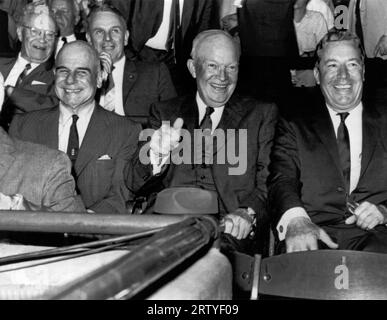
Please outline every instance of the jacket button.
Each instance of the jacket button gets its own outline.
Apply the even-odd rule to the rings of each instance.
[[[344,192],[344,188],[342,187],[338,187],[337,190],[337,192],[341,193]]]

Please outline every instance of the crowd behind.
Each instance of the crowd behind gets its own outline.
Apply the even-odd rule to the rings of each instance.
[[[224,226],[222,248],[253,254],[264,250],[270,226],[278,239],[277,253],[326,248],[387,252],[387,99],[387,2],[383,0],[288,0],[276,1],[234,0],[56,0],[20,1],[2,0],[0,6],[0,208],[8,210],[35,210],[68,212],[132,214],[137,200],[146,198],[151,205],[153,196],[164,188],[193,186],[216,193],[218,199],[220,220]],[[188,143],[192,149],[182,164],[171,161],[174,155],[183,153],[181,136],[184,129],[194,137],[194,130],[200,130],[206,138],[217,138],[215,148],[195,148],[196,140]],[[217,162],[221,149],[232,149],[244,166],[243,172],[231,174],[236,162]],[[233,142],[227,134],[222,145],[218,129],[235,133]],[[146,142],[141,136],[146,128],[154,130]],[[147,144],[149,148],[145,162],[142,152]],[[344,11],[334,11],[339,4]]]

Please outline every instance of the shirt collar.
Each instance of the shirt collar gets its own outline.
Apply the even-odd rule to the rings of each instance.
[[[78,114],[79,118],[83,118],[91,116],[91,115],[94,110],[95,106],[95,102],[94,99],[91,103],[86,106],[83,107],[75,112],[69,108],[64,106],[61,101],[59,105],[60,114],[59,119],[59,123],[62,124],[66,123],[72,116],[74,114]]]
[[[351,118],[360,116],[362,114],[363,106],[362,102],[360,102],[356,107],[349,112],[348,118]],[[339,112],[334,110],[326,104],[328,110],[331,118],[334,119],[336,119]]]
[[[114,68],[116,68],[112,71],[119,69],[117,70],[123,70],[125,63],[126,58],[124,54],[119,60],[114,63]]]
[[[31,68],[33,69],[39,65],[40,64],[34,63],[29,61],[23,57],[22,58],[21,52],[19,52],[17,60],[17,62],[23,65],[24,66],[28,65],[26,64],[31,64]]]
[[[77,40],[75,34],[73,34],[66,36],[60,38],[63,39],[61,38],[66,38],[66,39],[68,43],[71,42],[75,41]]]
[[[197,92],[196,95],[196,101],[198,106],[199,116],[199,121],[204,117],[206,110],[207,106],[204,102],[200,96],[199,92]],[[224,105],[220,107],[214,108],[214,111],[213,115],[218,114],[222,114],[224,109]]]

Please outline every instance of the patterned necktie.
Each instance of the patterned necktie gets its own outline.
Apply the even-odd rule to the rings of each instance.
[[[111,73],[110,73],[102,91],[101,98],[103,97],[103,103],[100,103],[104,109],[108,110],[109,111],[114,111],[115,109],[115,86],[113,77],[112,73],[114,69],[114,66],[113,69]]]
[[[206,110],[205,115],[201,122],[199,127],[203,130],[203,136],[207,137],[211,135],[212,128],[212,124],[211,115],[214,111],[214,107],[207,107]],[[211,139],[204,138],[202,142],[202,150],[201,159],[200,163],[204,164],[205,162],[206,155],[206,151],[211,146],[206,145],[206,141]],[[207,161],[208,164],[211,161]]]
[[[76,123],[77,122],[79,118],[75,113],[72,117],[73,120],[70,129],[68,144],[67,150],[67,154],[72,162],[74,164],[77,158],[77,157],[79,150],[79,137],[77,128]]]
[[[350,150],[350,144],[349,133],[345,121],[349,114],[347,111],[343,113],[337,113],[340,117],[340,124],[338,128],[337,137],[337,141],[340,161],[344,178],[346,185],[346,189],[349,195],[350,185],[350,171],[351,167]]]
[[[16,87],[18,87],[23,81],[26,76],[27,76],[28,72],[31,68],[31,64],[29,63],[27,63],[23,71],[19,76],[16,82]]]

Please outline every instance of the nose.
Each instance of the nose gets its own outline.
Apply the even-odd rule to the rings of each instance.
[[[73,84],[75,82],[75,78],[73,73],[69,72],[65,80],[66,82],[66,84]]]
[[[111,41],[111,36],[110,32],[105,32],[104,35],[104,41]]]
[[[338,72],[338,78],[341,79],[347,79],[349,77],[349,73],[346,65],[343,65],[339,67]]]
[[[218,78],[223,81],[226,80],[227,76],[226,68],[224,67],[220,67],[218,73]]]

